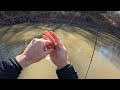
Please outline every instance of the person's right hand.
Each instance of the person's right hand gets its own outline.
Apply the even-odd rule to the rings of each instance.
[[[41,37],[46,40],[50,40],[53,44],[53,45],[55,48],[54,47],[55,50],[50,53],[50,55],[52,62],[56,65],[58,69],[60,69],[64,67],[68,64],[67,61],[67,50],[60,40],[60,38],[52,31],[48,32],[47,30],[44,34],[46,34]],[[50,48],[49,46],[48,48]]]
[[[54,50],[55,49],[51,49],[47,50],[46,47],[47,46],[51,44],[52,43],[48,40],[34,38],[29,44],[23,52],[22,54],[18,55],[15,57],[18,62],[21,66],[23,68],[24,68],[32,64],[33,63],[35,63],[43,59],[44,58]]]

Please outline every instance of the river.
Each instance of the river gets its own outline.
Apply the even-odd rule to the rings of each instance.
[[[53,30],[61,39],[68,51],[68,59],[71,64],[73,64],[74,67],[77,72],[80,79],[84,79],[90,63],[91,57],[92,61],[86,78],[89,79],[94,79],[99,78],[97,79],[104,78],[120,78],[120,38],[116,37],[115,36],[105,32],[99,32],[96,46],[94,54],[92,59],[92,56],[95,44],[96,39],[97,27],[95,26],[87,26],[87,24],[82,26],[61,24],[49,23],[38,23],[34,24],[30,23],[25,23],[23,24],[18,24],[10,26],[4,26],[0,27],[0,59],[2,60],[6,60],[9,58],[15,57],[17,55],[22,53],[25,48],[34,37],[41,38],[41,34],[42,36],[45,30],[46,31]],[[46,58],[37,63],[35,63],[25,68],[24,69],[21,73],[18,79],[57,79],[56,71],[56,67],[51,61],[48,55]]]

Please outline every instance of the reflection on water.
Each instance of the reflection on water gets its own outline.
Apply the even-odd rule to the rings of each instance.
[[[20,43],[13,45],[9,45],[1,43],[0,46],[0,60],[6,60],[9,56],[9,58],[14,57],[22,52],[24,47],[24,44]]]
[[[56,33],[61,39],[67,49],[68,50],[69,62],[72,63],[75,68],[76,72],[77,71],[79,78],[84,78],[89,65],[93,50],[95,42],[96,34],[96,27],[92,28],[92,27],[81,28],[77,26],[71,26],[60,24],[52,24],[54,23],[44,24],[40,23],[38,24],[20,24],[12,26],[6,27],[1,27],[0,30],[0,60],[7,60],[7,58],[14,57],[17,55],[22,53],[25,48],[34,37],[36,37],[40,38],[44,31],[48,30],[52,30],[56,32]],[[106,78],[106,76],[110,73],[109,78],[120,78],[120,69],[116,66],[120,64],[119,56],[120,52],[120,46],[119,44],[115,44],[114,41],[107,40],[100,37],[102,35],[99,35],[97,46],[91,67],[87,78]],[[25,68],[22,72],[19,77],[19,79],[25,78],[26,79],[32,78],[39,79],[45,78],[46,79],[55,79],[57,78],[56,71],[56,67],[51,61],[48,55],[46,58],[39,62],[31,65]],[[113,37],[104,33],[102,37],[108,36],[111,37]],[[111,39],[114,40],[114,39],[115,38]],[[116,63],[117,61],[117,65]]]
[[[102,56],[105,56],[107,58],[111,58],[112,56],[111,48],[106,48],[108,47],[104,48],[106,47],[101,47],[100,50],[100,54],[101,52]]]
[[[110,40],[107,40],[109,36],[106,35],[106,37],[102,37],[101,33],[98,38],[98,42],[97,45],[93,59],[90,70],[89,69],[88,77],[86,78],[90,78],[92,79],[97,78],[101,79],[99,78],[103,79],[120,78],[120,55],[119,57],[120,53],[120,45],[118,41],[117,44],[115,40],[114,42],[114,38]]]

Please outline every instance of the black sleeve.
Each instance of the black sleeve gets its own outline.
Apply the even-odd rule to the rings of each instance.
[[[22,68],[16,60],[17,59],[13,58],[11,59],[0,61],[0,79],[17,79],[19,75],[23,69]]]
[[[74,69],[74,67],[70,64],[66,65],[64,68],[57,70],[56,71],[57,75],[59,79],[78,79],[78,76]]]

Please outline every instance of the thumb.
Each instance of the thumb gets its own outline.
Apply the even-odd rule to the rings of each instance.
[[[60,48],[64,46],[60,40],[60,38],[56,38],[58,39],[56,41],[59,47]]]
[[[49,49],[44,52],[46,56],[47,55],[50,54],[53,50],[54,52],[54,49]]]

